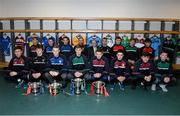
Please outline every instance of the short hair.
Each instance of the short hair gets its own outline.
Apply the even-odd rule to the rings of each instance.
[[[48,40],[52,40],[54,43],[54,39],[55,38],[51,37],[49,38],[48,39]]]
[[[148,38],[146,38],[144,42],[147,43],[151,43],[151,40]]]
[[[103,40],[107,40],[107,37],[103,37],[102,40],[105,39]]]
[[[135,41],[136,43],[136,39],[134,38],[132,38],[128,41]]]
[[[14,48],[14,52],[15,50],[19,50],[23,51],[23,48],[21,46],[17,46]]]
[[[54,48],[58,48],[59,50],[59,46],[56,44],[52,47]]]
[[[42,49],[43,51],[43,45],[39,44],[38,44],[36,48],[37,49]]]
[[[64,36],[62,39],[62,40],[66,38],[67,40],[68,38],[68,42],[70,40],[68,36]]]
[[[82,46],[80,45],[76,45],[75,48],[76,49],[80,48],[81,50],[82,48]]]
[[[120,39],[121,41],[121,37],[120,36],[116,36],[115,39],[115,40]]]
[[[118,50],[116,54],[121,53],[125,54],[124,53],[124,51],[120,50]]]
[[[103,52],[103,50],[99,48],[95,51],[98,52],[104,53]]]
[[[141,56],[147,57],[145,56],[150,57],[150,54],[145,52],[143,52]]]

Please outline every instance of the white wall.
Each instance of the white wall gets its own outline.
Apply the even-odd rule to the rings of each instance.
[[[180,18],[180,0],[0,0],[0,4],[3,6],[0,6],[0,13],[2,12],[1,16],[10,16],[8,17],[17,16],[35,16],[39,17],[40,16],[44,17],[48,16],[61,17],[133,17],[154,18],[152,17],[159,18]]]

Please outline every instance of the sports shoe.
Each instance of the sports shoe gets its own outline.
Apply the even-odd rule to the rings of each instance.
[[[168,92],[168,91],[166,87],[166,86],[167,85],[161,84],[159,85],[163,92]]]

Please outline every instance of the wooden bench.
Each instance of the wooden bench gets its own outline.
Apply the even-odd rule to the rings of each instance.
[[[10,63],[6,62],[0,62],[0,68],[8,67],[8,64]]]

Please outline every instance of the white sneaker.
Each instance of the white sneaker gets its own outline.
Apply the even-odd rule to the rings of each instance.
[[[156,84],[152,84],[151,89],[152,91],[156,91]]]
[[[166,89],[166,85],[161,84],[159,85],[163,92],[168,92],[167,87]]]

